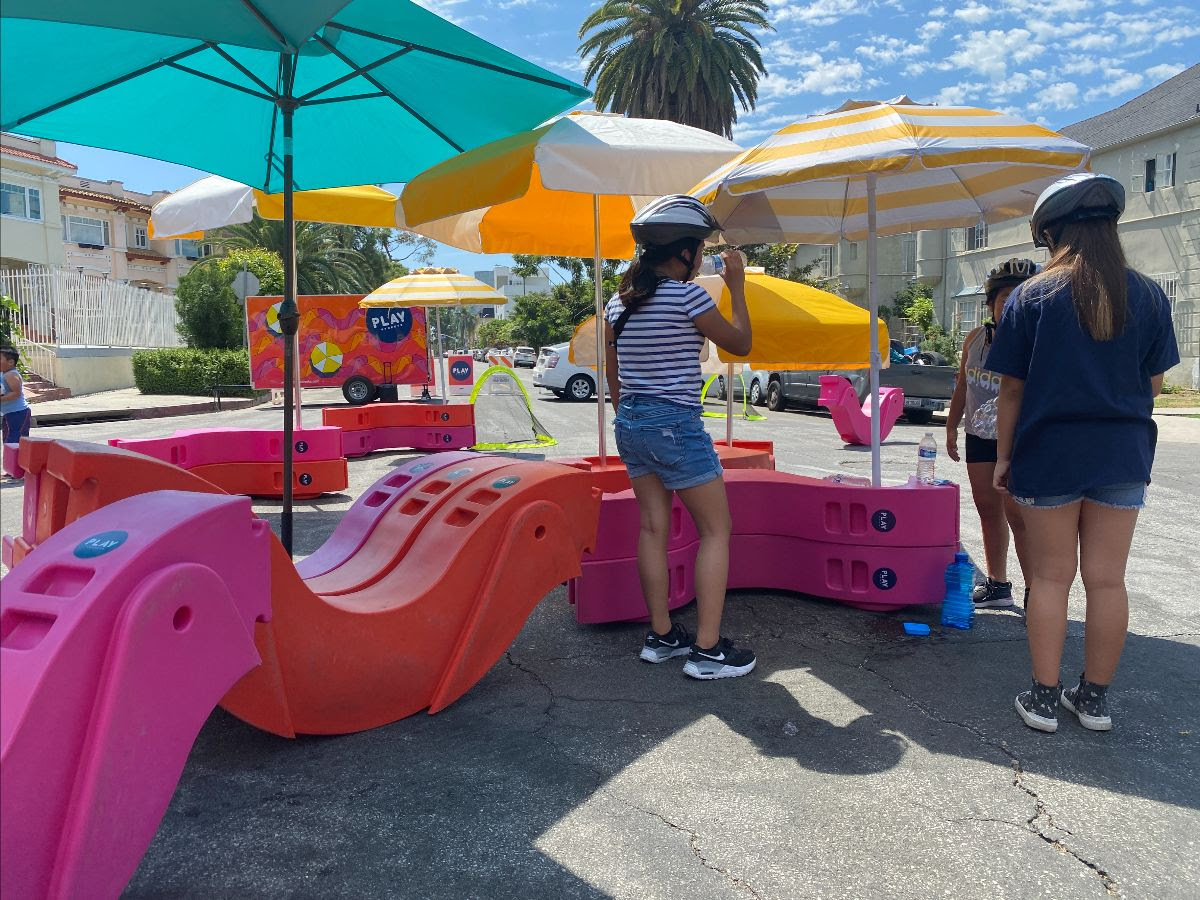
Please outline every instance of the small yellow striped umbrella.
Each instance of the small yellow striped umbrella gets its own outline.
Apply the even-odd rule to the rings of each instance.
[[[870,321],[873,485],[881,485],[878,409],[880,357],[877,325],[876,244],[877,236],[1001,221],[1029,213],[1039,193],[1053,181],[1086,167],[1091,149],[1045,128],[1002,113],[979,108],[923,106],[902,98],[887,102],[849,102],[837,111],[791,124],[710,175],[689,192],[703,200],[722,224],[725,240],[735,243],[784,242],[824,244],[866,238]]]
[[[383,307],[434,307],[437,333],[437,356],[442,376],[442,385],[446,385],[445,359],[442,350],[442,334],[439,311],[442,306],[499,305],[506,304],[508,298],[494,288],[470,276],[460,273],[456,269],[432,267],[418,269],[385,284],[362,299],[359,304],[360,308]],[[444,402],[448,402],[448,397],[443,395]]]

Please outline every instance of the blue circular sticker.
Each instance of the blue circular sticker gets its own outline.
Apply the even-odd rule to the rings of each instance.
[[[122,545],[128,539],[128,532],[121,530],[113,530],[99,533],[85,539],[76,546],[73,554],[78,558],[94,558],[108,553]]]
[[[301,440],[295,443],[295,451],[298,453],[306,453],[309,448],[308,442]]]
[[[417,474],[426,471],[431,468],[433,464],[428,462],[423,462],[412,466],[410,470],[413,474]]]
[[[394,343],[407,337],[412,330],[413,320],[411,310],[401,307],[371,307],[366,312],[366,329],[382,343]]]
[[[520,476],[507,476],[496,480],[492,483],[492,487],[499,489],[511,487],[520,481]]]
[[[472,373],[470,365],[464,361],[458,361],[450,366],[449,373],[452,381],[465,382],[469,380]]]
[[[299,483],[303,486],[307,486],[311,484],[313,480],[311,474],[307,473],[301,473],[298,479]]]
[[[468,468],[460,468],[447,473],[445,477],[448,480],[456,480],[472,473],[472,469]]]
[[[881,567],[874,572],[873,577],[873,581],[877,588],[881,590],[890,590],[897,584],[897,575],[892,569],[885,567]]]
[[[440,415],[440,420],[447,423],[450,419],[450,414],[443,411]]]
[[[449,444],[452,440],[452,436],[449,434],[444,434],[442,437],[443,442]]]
[[[880,532],[889,532],[895,527],[896,521],[895,515],[891,510],[882,509],[874,512],[872,516],[872,524],[875,529]]]

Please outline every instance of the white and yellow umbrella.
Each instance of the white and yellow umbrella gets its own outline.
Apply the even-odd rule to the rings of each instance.
[[[362,299],[358,305],[363,308],[380,307],[434,307],[437,333],[437,357],[442,376],[442,389],[444,393],[446,384],[445,360],[442,351],[442,334],[439,311],[442,306],[499,305],[506,304],[508,298],[494,288],[453,268],[430,267],[417,269],[407,275],[394,279],[378,288]]]
[[[922,106],[901,98],[887,102],[852,102],[831,113],[795,122],[711,174],[689,191],[710,206],[730,243],[834,243],[841,239],[866,239],[870,320],[873,484],[880,485],[878,418],[879,345],[877,323],[876,236],[995,222],[1028,214],[1041,190],[1062,176],[1086,168],[1091,149],[1050,130],[1003,113],[968,107]]]

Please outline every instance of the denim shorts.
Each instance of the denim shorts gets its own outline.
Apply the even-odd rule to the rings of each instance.
[[[1057,496],[1026,497],[1014,496],[1015,502],[1024,507],[1047,509],[1059,508],[1084,500],[1103,506],[1119,509],[1140,509],[1144,507],[1147,493],[1147,485],[1143,483],[1133,483],[1115,484]]]
[[[617,449],[631,479],[654,473],[666,489],[676,491],[698,486],[722,477],[723,471],[711,437],[703,426],[700,406],[692,407],[653,397],[627,394],[620,399],[615,425]]]

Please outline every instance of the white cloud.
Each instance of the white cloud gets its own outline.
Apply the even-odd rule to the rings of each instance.
[[[773,8],[773,23],[778,24],[794,21],[817,27],[833,25],[850,16],[866,13],[871,5],[863,0],[812,0],[812,2],[799,5],[776,4]]]
[[[1033,39],[1031,32],[1023,28],[1004,30],[972,31],[961,43],[958,50],[949,56],[949,62],[958,67],[972,70],[991,79],[1002,79],[1007,73],[1009,64],[1020,64],[1031,60],[1042,54],[1045,47]]]
[[[871,87],[878,82],[864,77],[864,68],[861,62],[845,58],[825,60],[817,54],[812,54],[813,59],[808,60],[803,73],[795,77],[770,74],[759,82],[759,95],[765,97],[785,97],[800,93],[811,92],[826,95],[845,93],[865,87]]]
[[[976,93],[976,86],[969,83],[961,82],[956,84],[944,87],[932,98],[932,102],[941,105],[955,106],[962,105],[972,96]]]
[[[957,9],[953,12],[954,17],[971,24],[980,24],[995,15],[997,11],[994,8],[978,3],[973,2],[965,7]]]
[[[1029,104],[1030,111],[1039,112],[1047,110],[1065,110],[1070,109],[1077,105],[1079,98],[1079,88],[1074,82],[1062,81],[1050,85],[1038,91],[1035,100]]]
[[[856,55],[887,65],[894,63],[901,59],[920,56],[927,51],[927,46],[923,43],[909,43],[898,38],[884,35],[873,37],[868,43],[858,46],[855,51]]]
[[[1112,33],[1100,32],[1092,32],[1072,39],[1068,42],[1068,46],[1073,49],[1091,52],[1112,49],[1118,40],[1118,36]]]
[[[1141,87],[1145,77],[1142,73],[1128,72],[1121,69],[1109,69],[1104,72],[1105,82],[1087,91],[1083,98],[1089,102],[1102,98],[1114,97]]]
[[[927,12],[930,17],[937,18],[944,17],[947,12],[946,8],[943,6],[937,6]]]
[[[1182,71],[1186,68],[1183,64],[1171,63],[1157,65],[1146,70],[1146,76],[1152,82],[1156,84],[1167,80]]]

